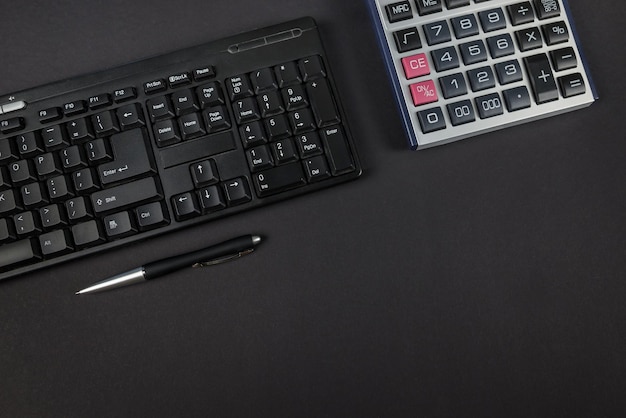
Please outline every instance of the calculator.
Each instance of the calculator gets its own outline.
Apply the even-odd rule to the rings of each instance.
[[[586,107],[595,101],[598,97],[579,43],[567,0],[403,0],[367,0],[406,131],[411,149],[422,149],[451,142],[514,125]]]

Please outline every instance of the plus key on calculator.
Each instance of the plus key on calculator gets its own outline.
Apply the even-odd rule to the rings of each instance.
[[[567,0],[539,0],[529,1],[505,0],[367,0],[408,137],[411,149],[422,149],[473,136],[505,127],[589,106],[598,98],[577,38]]]

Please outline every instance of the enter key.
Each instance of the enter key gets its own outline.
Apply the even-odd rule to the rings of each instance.
[[[120,133],[111,136],[110,142],[114,157],[113,161],[102,164],[98,167],[98,171],[100,179],[102,185],[107,185],[143,175],[154,171],[151,161],[148,155],[144,134],[142,129],[134,129]]]

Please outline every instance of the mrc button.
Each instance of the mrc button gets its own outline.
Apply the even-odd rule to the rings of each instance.
[[[412,18],[412,11],[411,6],[409,1],[402,1],[400,2],[394,3],[386,6],[386,10],[388,18],[390,23],[393,23]]]

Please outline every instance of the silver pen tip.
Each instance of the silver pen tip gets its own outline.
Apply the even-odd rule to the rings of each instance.
[[[253,245],[257,245],[261,242],[262,238],[261,237],[257,235],[253,235],[252,237],[252,241]]]

